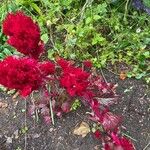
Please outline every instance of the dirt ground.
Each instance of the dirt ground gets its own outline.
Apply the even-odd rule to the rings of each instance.
[[[120,96],[119,100],[119,104],[113,106],[112,111],[123,115],[124,121],[122,124],[124,128],[121,132],[130,138],[131,138],[134,143],[137,150],[150,150],[150,144],[149,146],[150,138],[150,115],[149,117],[150,109],[150,94],[148,86],[141,81],[133,79],[127,79],[123,81],[118,79],[118,77],[110,72],[105,70],[104,75],[107,80],[118,84],[117,92]],[[72,132],[77,124],[83,121],[89,123],[86,113],[88,110],[84,107],[80,107],[76,112],[72,112],[66,115],[61,119],[54,120],[56,122],[55,126],[47,126],[41,122],[38,123],[29,117],[27,117],[27,122],[28,130],[26,131],[27,135],[27,150],[101,150],[101,146],[99,141],[94,138],[92,134],[88,134],[87,136],[83,138],[79,136],[74,135]],[[24,150],[25,140],[24,128],[25,120],[25,114],[24,110],[25,106],[23,100],[19,100],[18,103],[13,101],[11,97],[1,93],[0,96],[0,101],[8,103],[8,107],[4,109],[0,108],[0,150]]]

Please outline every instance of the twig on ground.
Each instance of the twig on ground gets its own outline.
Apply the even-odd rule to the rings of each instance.
[[[28,149],[27,148],[27,135],[25,131],[25,145],[24,150]],[[25,121],[24,125],[25,123],[25,129],[27,126],[27,118],[26,111],[25,112]],[[27,109],[27,100],[25,98],[25,110],[28,110]]]
[[[54,119],[54,115],[52,105],[52,99],[51,96],[49,101],[50,107],[50,113],[52,121],[52,124],[55,125]],[[50,86],[48,86],[48,91],[50,94]]]
[[[119,76],[121,74],[116,73],[111,70],[107,68],[106,67],[107,70],[115,75]]]
[[[102,70],[103,69],[100,69],[101,73],[102,76],[105,82],[108,83],[106,79]]]
[[[143,150],[145,150],[149,147],[150,143],[150,141],[144,148]]]
[[[52,107],[52,103],[51,98],[49,102],[50,104],[50,112],[52,120],[52,124],[55,125],[54,120],[54,116]]]

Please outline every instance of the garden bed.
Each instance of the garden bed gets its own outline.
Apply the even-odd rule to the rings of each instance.
[[[0,126],[0,150],[23,150],[25,143],[25,131],[27,136],[27,150],[101,150],[101,146],[99,141],[94,138],[92,134],[88,134],[87,136],[83,138],[79,136],[74,135],[73,132],[74,129],[77,124],[83,121],[87,122],[90,126],[90,123],[86,114],[88,110],[83,107],[79,108],[76,112],[72,112],[66,115],[60,119],[55,120],[55,127],[51,125],[46,125],[41,122],[37,123],[29,117],[27,117],[27,125],[28,129],[25,129],[24,126],[25,122],[24,101],[19,98],[13,101],[11,97],[1,93],[0,101],[8,103],[8,108],[0,108],[0,119],[1,117]],[[121,80],[115,75],[105,70],[104,75],[108,81],[120,84],[117,89],[117,93],[120,95],[119,104],[113,106],[112,111],[122,114],[124,117],[124,123],[123,121],[124,130],[121,131],[132,140],[137,150],[149,150],[148,143],[150,139],[150,127],[148,115],[149,111],[149,100],[150,96],[148,92],[148,86],[143,83],[142,81],[138,81],[134,79],[127,79],[123,81]]]

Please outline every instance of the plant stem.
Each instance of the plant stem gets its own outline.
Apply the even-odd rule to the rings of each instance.
[[[127,20],[126,15],[127,17],[128,9],[128,5],[130,0],[127,0],[126,3],[125,8],[124,19],[123,19],[126,23]]]
[[[143,150],[146,150],[150,144],[150,141],[145,147]]]
[[[35,114],[36,122],[40,122],[39,121],[38,111],[34,102],[35,98],[34,100],[34,92],[32,92],[31,95],[31,100],[35,108],[35,112],[34,110]]]
[[[27,135],[25,131],[25,145],[24,150],[28,149],[27,148]],[[25,129],[27,126],[27,122],[26,119],[27,121],[26,117],[27,118],[26,113],[27,112],[25,111]],[[25,97],[25,110],[26,110],[27,110],[27,101]]]
[[[100,69],[101,73],[102,76],[105,82],[108,83],[106,79],[102,70],[103,69]]]
[[[125,133],[122,133],[122,134],[136,142],[137,140],[133,138]]]
[[[52,104],[51,97],[49,102],[50,104],[50,112],[52,120],[52,124],[54,125],[55,124],[54,121],[54,116],[52,106]]]
[[[54,120],[54,115],[52,105],[52,99],[51,96],[49,101],[50,107],[50,113],[52,121],[52,124],[55,125]],[[50,94],[51,89],[50,91],[50,85],[48,85],[48,91]]]

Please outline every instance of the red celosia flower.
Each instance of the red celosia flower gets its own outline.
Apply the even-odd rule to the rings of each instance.
[[[9,38],[7,42],[12,46],[14,47],[20,52],[26,55],[28,55],[34,58],[38,58],[43,51],[44,49],[44,45],[42,41],[40,39],[40,30],[37,24],[33,22],[33,20],[29,17],[27,16],[22,12],[19,11],[15,13],[9,13],[6,17],[6,18],[3,22],[3,33],[7,35]]]
[[[36,60],[29,58],[19,58],[11,56],[4,59],[4,60],[0,62],[0,69],[1,67],[0,76],[0,84],[1,84],[11,89],[15,89],[19,90],[21,95],[24,96],[26,96],[30,94],[33,90],[37,90],[42,84],[42,77],[40,71],[38,67],[38,63]]]
[[[133,145],[129,140],[124,137],[118,137],[118,135],[114,133],[111,134],[111,135],[114,145],[116,148],[117,149],[118,148],[119,150],[119,148],[123,150],[135,150],[134,146]]]
[[[101,139],[102,136],[100,131],[98,130],[97,129],[94,133],[94,134],[97,139]]]
[[[61,82],[62,87],[65,87],[70,96],[79,96],[83,95],[83,94],[86,90],[88,85],[88,81],[89,73],[88,73],[84,71],[80,68],[77,68],[70,66],[68,68],[64,68],[63,73],[63,74],[60,79],[60,84]]]
[[[91,68],[93,65],[91,61],[89,60],[87,60],[83,62],[84,66],[88,68]]]
[[[55,66],[52,62],[48,61],[41,63],[39,67],[43,75],[44,74],[46,76],[50,74],[53,74],[55,71]]]
[[[59,58],[57,61],[58,65],[64,70],[69,67],[72,66],[71,62],[66,60],[62,58]]]

